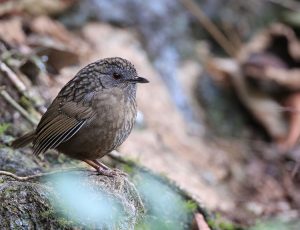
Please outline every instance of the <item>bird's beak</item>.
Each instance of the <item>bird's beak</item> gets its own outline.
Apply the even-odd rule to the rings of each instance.
[[[133,79],[128,79],[127,81],[135,83],[149,83],[149,81],[145,78],[141,77],[137,77]]]

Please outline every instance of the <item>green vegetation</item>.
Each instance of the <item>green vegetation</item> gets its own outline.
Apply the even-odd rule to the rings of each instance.
[[[134,172],[134,170],[132,166],[127,164],[123,164],[125,165],[122,165],[122,170],[128,174],[130,174]]]
[[[187,212],[192,213],[196,211],[198,206],[197,203],[192,200],[188,200],[184,202],[184,209],[188,210],[187,211]]]
[[[4,134],[10,126],[10,124],[8,123],[0,123],[0,136]]]
[[[220,214],[218,213],[217,213],[214,219],[210,219],[208,220],[208,224],[211,228],[215,229],[226,230],[241,230],[242,228],[237,226],[231,222],[222,218]]]

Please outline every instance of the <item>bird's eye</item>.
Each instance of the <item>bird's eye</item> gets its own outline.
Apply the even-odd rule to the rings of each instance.
[[[113,78],[117,80],[122,78],[122,75],[121,75],[117,73],[113,73]]]

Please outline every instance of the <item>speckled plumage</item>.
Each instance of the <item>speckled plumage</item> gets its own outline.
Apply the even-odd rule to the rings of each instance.
[[[13,142],[12,146],[18,148],[32,142],[35,156],[50,149],[55,149],[73,158],[83,160],[87,162],[94,161],[100,167],[96,160],[102,157],[122,144],[131,132],[137,114],[136,101],[136,83],[144,83],[149,82],[145,79],[137,76],[137,73],[133,65],[127,60],[120,58],[106,58],[90,64],[85,67],[78,72],[75,77],[64,86],[41,119],[35,131],[29,133]],[[94,168],[96,166],[91,163]]]

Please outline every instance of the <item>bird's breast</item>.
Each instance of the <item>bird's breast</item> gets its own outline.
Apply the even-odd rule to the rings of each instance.
[[[107,94],[103,93],[95,98],[94,104],[96,112],[96,116],[93,120],[93,126],[97,128],[96,135],[102,144],[99,148],[106,149],[108,152],[116,148],[123,143],[130,133],[133,127],[136,117],[137,111],[135,98],[129,98],[121,92],[117,91],[116,92]]]

